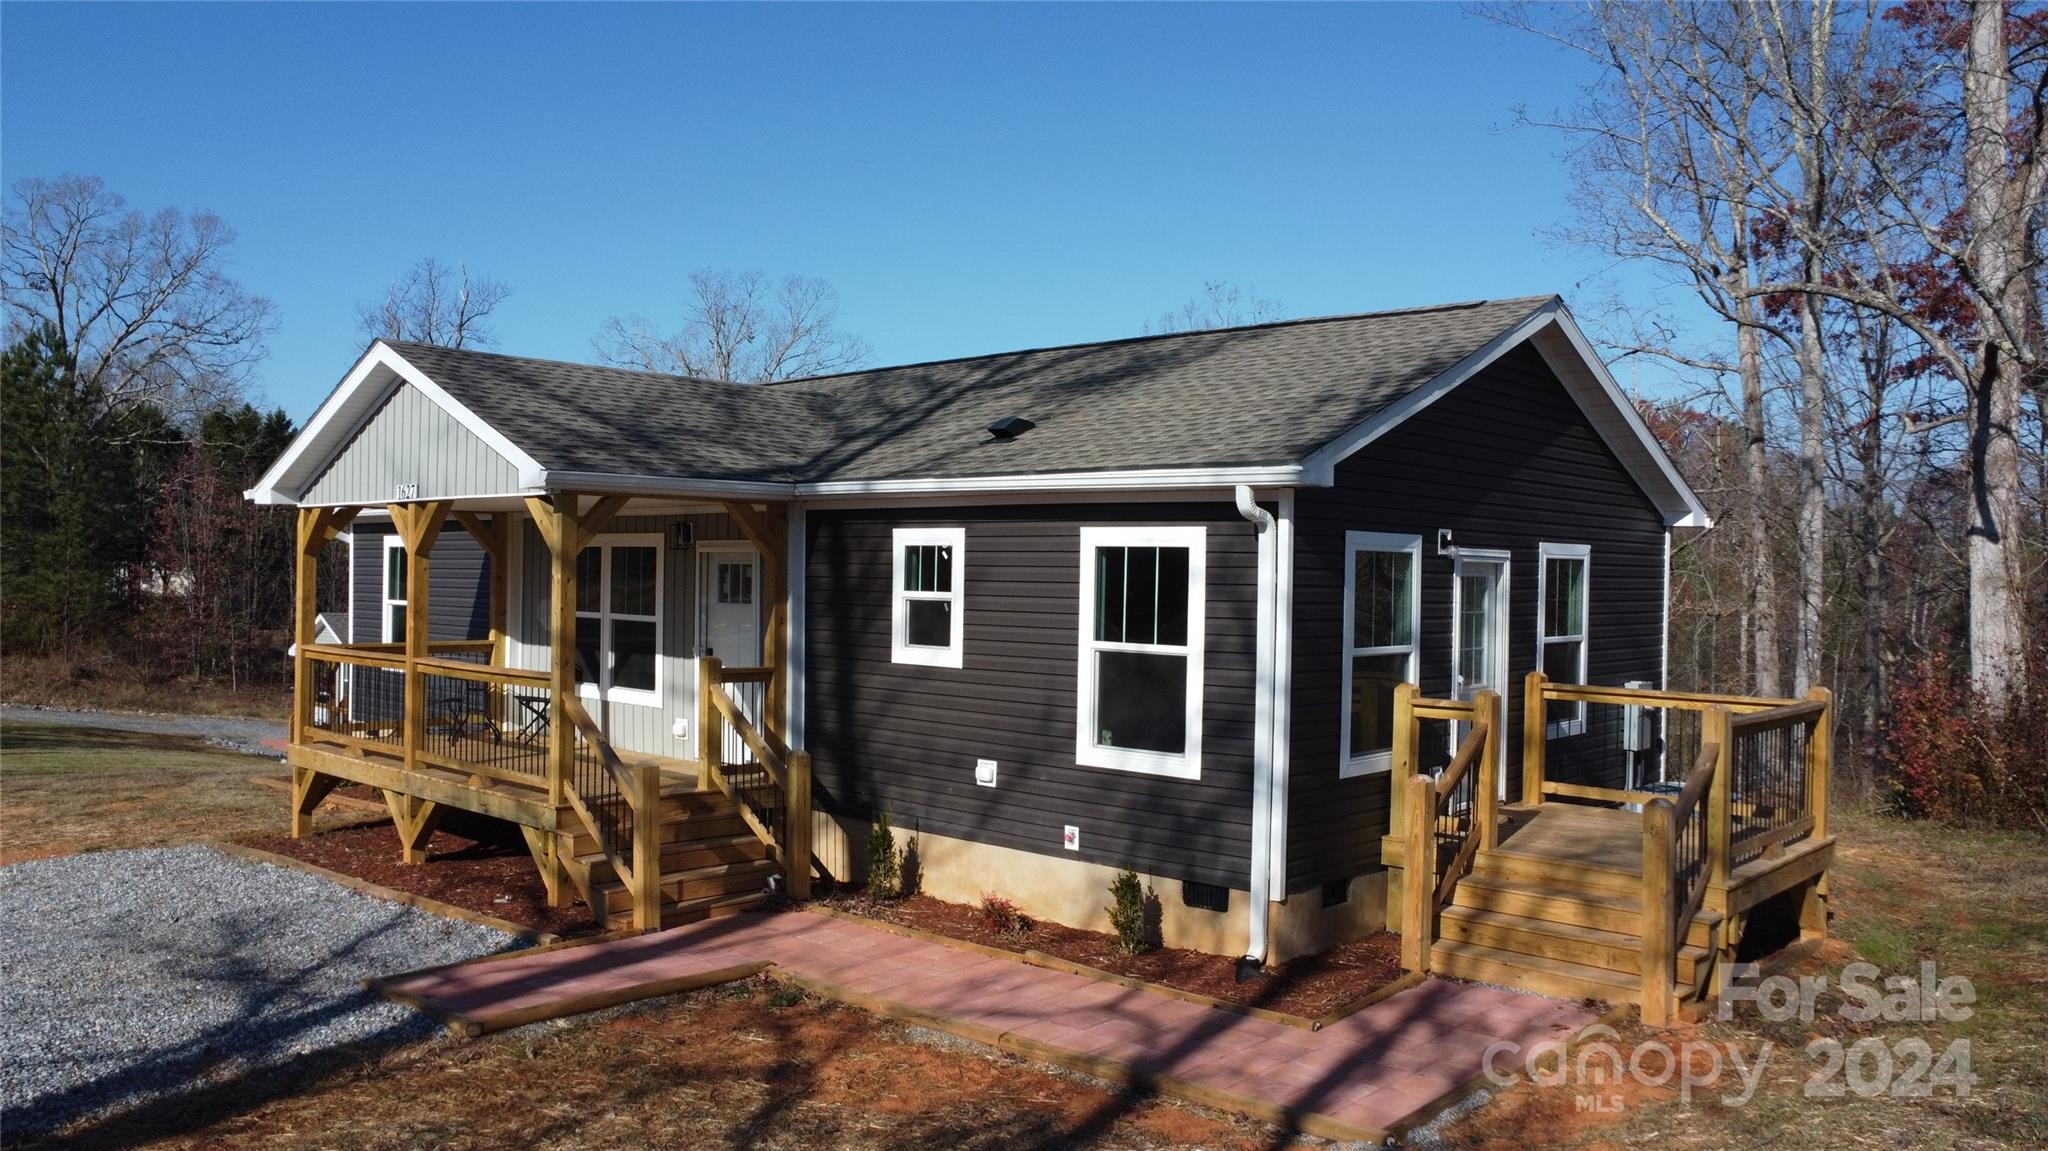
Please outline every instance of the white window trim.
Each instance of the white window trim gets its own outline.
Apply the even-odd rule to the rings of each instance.
[[[1350,754],[1354,660],[1360,656],[1408,654],[1407,683],[1419,683],[1419,656],[1421,629],[1422,545],[1421,535],[1351,531],[1345,534],[1342,652],[1340,712],[1339,778],[1352,778],[1392,770],[1392,749],[1355,756]],[[1409,644],[1358,648],[1351,647],[1355,635],[1356,557],[1359,552],[1406,552],[1411,558],[1411,636]]]
[[[655,550],[655,626],[654,687],[649,689],[611,687],[601,689],[597,683],[578,683],[578,696],[584,699],[653,707],[663,707],[668,653],[666,646],[666,616],[667,612],[665,534],[657,533],[603,534],[593,537],[586,547],[599,549],[601,560],[599,572],[599,612],[576,611],[576,618],[598,618],[603,628],[613,617],[610,592],[611,548],[621,546],[648,546]],[[621,614],[617,618],[646,622],[649,617],[633,614]],[[574,645],[574,633],[554,639]],[[609,648],[601,640],[600,650],[605,653],[609,665]],[[601,678],[608,679],[611,668],[599,669]]]
[[[1081,527],[1080,533],[1078,720],[1076,754],[1078,764],[1185,779],[1200,779],[1206,603],[1206,528],[1202,526],[1145,526]],[[1189,550],[1188,636],[1186,646],[1097,642],[1094,638],[1095,552],[1099,547],[1175,547]],[[1095,655],[1099,651],[1125,651],[1185,655],[1187,671],[1186,745],[1179,755],[1097,744]]]
[[[393,552],[404,554],[404,540],[395,533],[385,535],[382,563],[380,571],[380,610],[379,633],[384,643],[405,642],[405,635],[391,635],[391,618],[389,607],[396,605],[406,606],[409,620],[410,616],[409,600],[404,597],[394,599],[390,596],[392,557]]]
[[[959,669],[964,666],[964,647],[966,556],[964,527],[917,527],[892,530],[892,634],[891,663]],[[952,548],[952,589],[948,592],[909,592],[904,589],[904,554],[906,547],[938,546]],[[910,600],[948,601],[952,604],[950,644],[945,647],[911,644],[908,640],[908,604]]]
[[[1589,664],[1591,604],[1590,580],[1591,570],[1591,548],[1587,545],[1544,542],[1539,545],[1537,578],[1536,625],[1537,639],[1535,668],[1540,671],[1546,666],[1545,647],[1552,642],[1576,640],[1579,645],[1579,684],[1586,684]],[[1553,558],[1579,560],[1583,563],[1581,619],[1581,631],[1575,635],[1547,635],[1547,587],[1548,561]],[[1586,705],[1582,701],[1573,705],[1574,718],[1546,723],[1547,738],[1559,738],[1582,734],[1586,729]]]

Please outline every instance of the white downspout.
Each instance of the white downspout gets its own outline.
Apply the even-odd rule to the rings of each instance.
[[[1266,961],[1270,914],[1270,883],[1272,852],[1274,651],[1277,617],[1275,599],[1278,589],[1275,517],[1257,505],[1250,485],[1235,486],[1235,502],[1238,513],[1254,526],[1258,545],[1257,568],[1255,722],[1253,758],[1253,798],[1248,947],[1237,968],[1240,980],[1249,978]]]

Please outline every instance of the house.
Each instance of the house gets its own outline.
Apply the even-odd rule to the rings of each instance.
[[[642,928],[752,905],[770,875],[801,897],[815,876],[859,877],[869,819],[888,811],[929,893],[964,902],[997,890],[1040,918],[1100,928],[1109,880],[1125,866],[1147,878],[1165,942],[1269,963],[1400,924],[1420,966],[1592,993],[1662,963],[1682,1001],[1699,996],[1751,910],[1792,890],[1807,930],[1824,929],[1826,703],[1665,693],[1671,532],[1708,523],[1703,509],[1556,297],[1528,297],[1048,348],[748,386],[385,341],[369,347],[249,497],[299,509],[299,700],[292,740],[295,830],[328,787],[345,778],[387,789],[408,859],[449,805],[519,822],[555,898],[581,897]],[[313,643],[312,557],[345,533],[353,564],[346,644]],[[1671,863],[1643,866],[1644,821],[1670,818]],[[1420,851],[1436,857],[1427,885],[1400,882]]]

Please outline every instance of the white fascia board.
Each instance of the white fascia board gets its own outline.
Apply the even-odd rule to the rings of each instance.
[[[519,481],[526,494],[537,495],[552,493],[611,494],[738,499],[748,498],[781,501],[793,499],[797,494],[796,486],[788,483],[692,479],[685,477],[644,476],[620,473],[577,472],[534,468],[521,468]]]
[[[1258,487],[1293,486],[1303,482],[1303,468],[1297,464],[1206,468],[1144,469],[968,477],[816,482],[796,485],[805,497],[954,495],[958,494],[1169,490],[1191,488],[1232,488],[1240,484]]]
[[[381,340],[374,342],[259,481],[243,495],[258,504],[295,504],[316,463],[325,464],[326,456],[346,445],[350,438],[377,409],[399,380],[411,385],[518,469],[521,475],[540,471],[540,465],[526,452],[447,393],[390,346]]]
[[[1553,297],[1530,315],[1422,387],[1365,420],[1304,459],[1304,485],[1333,486],[1336,465],[1415,415],[1525,341],[1531,341],[1587,416],[1590,423],[1663,514],[1668,527],[1711,527],[1711,518],[1585,338],[1561,300]]]

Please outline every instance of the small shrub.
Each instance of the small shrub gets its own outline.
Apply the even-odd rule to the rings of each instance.
[[[769,998],[769,1007],[777,1009],[784,1009],[795,1006],[803,1001],[806,992],[796,986],[785,986],[774,992]]]
[[[1969,683],[1967,674],[1938,652],[1905,669],[1894,684],[1889,701],[1889,717],[1883,727],[1882,764],[1890,776],[1892,807],[1906,817],[1956,824],[2048,830],[2048,697],[2048,644],[2031,653],[2029,673],[2005,708],[1998,709]]]
[[[1129,954],[1141,954],[1152,949],[1146,919],[1147,892],[1134,869],[1125,868],[1110,885],[1112,900],[1108,910],[1112,924],[1117,934],[1120,949]]]
[[[1031,930],[1033,924],[1012,901],[994,892],[985,894],[979,906],[979,912],[985,927],[996,934],[1013,935],[1025,934]]]
[[[870,830],[868,845],[868,893],[876,898],[893,899],[902,895],[901,857],[895,843],[888,810],[884,808],[878,812]]]

